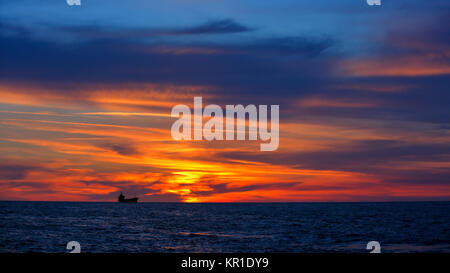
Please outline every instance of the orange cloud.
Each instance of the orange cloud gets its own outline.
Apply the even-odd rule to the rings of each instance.
[[[409,77],[420,76],[446,75],[450,74],[450,65],[446,62],[442,62],[439,56],[416,56],[394,57],[379,57],[375,59],[365,59],[345,60],[340,63],[339,68],[346,75],[362,77],[373,76],[405,76]]]

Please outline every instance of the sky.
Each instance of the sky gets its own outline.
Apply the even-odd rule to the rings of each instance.
[[[0,0],[0,200],[75,201],[115,201],[120,191],[148,202],[289,202],[450,200],[450,37],[449,32],[450,2],[446,0],[423,1],[382,0],[382,6],[368,6],[364,0],[318,1],[279,0],[275,1],[237,0],[93,1],[81,0],[81,6],[68,6],[64,0]],[[260,141],[174,141],[169,130],[176,119],[170,116],[172,107],[178,104],[193,106],[193,96],[202,96],[204,104],[280,105],[280,142],[277,151],[260,152]]]

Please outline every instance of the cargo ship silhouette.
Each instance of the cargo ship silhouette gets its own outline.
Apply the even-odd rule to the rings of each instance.
[[[123,192],[121,192],[118,198],[118,202],[121,203],[137,203],[138,199],[137,197],[127,199],[122,193]]]

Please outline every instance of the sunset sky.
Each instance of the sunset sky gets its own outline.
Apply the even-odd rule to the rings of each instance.
[[[151,202],[235,202],[380,201],[450,200],[450,31],[449,26],[450,4],[449,0],[382,0],[382,6],[368,6],[365,0],[317,1],[279,0],[212,0],[116,1],[82,0],[82,7],[68,6],[65,0],[19,1],[0,1],[0,200],[91,201],[116,201],[119,192]],[[170,115],[172,107],[178,104],[193,105],[193,96],[203,96],[203,104],[253,104],[280,105],[280,143],[277,151],[260,152],[260,141],[173,141],[170,130],[174,120]]]

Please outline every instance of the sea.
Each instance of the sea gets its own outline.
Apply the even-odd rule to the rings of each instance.
[[[39,252],[62,253],[71,251],[66,249],[68,242],[75,241],[79,243],[81,252],[104,253],[120,252],[133,253],[159,253],[185,252],[214,253],[218,252],[235,253],[247,253],[288,252],[297,253],[370,252],[366,248],[370,240],[380,243],[380,252],[450,252],[450,202],[334,203],[138,203],[134,204],[118,203],[74,202],[32,202],[0,201],[0,252]]]

